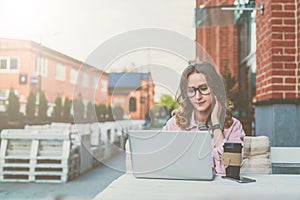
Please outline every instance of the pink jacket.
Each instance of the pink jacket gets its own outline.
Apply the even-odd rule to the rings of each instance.
[[[221,157],[223,153],[224,149],[223,148],[223,144],[227,142],[241,143],[243,147],[244,143],[243,141],[245,134],[241,123],[238,119],[234,118],[233,119],[233,124],[228,129],[224,129],[223,133],[224,135],[224,139],[223,143],[219,146],[217,147],[213,147],[212,157],[213,159],[213,167],[216,173],[225,173],[225,168],[223,164],[221,162]],[[176,125],[176,121],[175,117],[171,117],[173,118],[169,119],[165,126],[164,125],[163,130],[181,130],[181,128]],[[194,119],[192,117],[190,125],[191,130],[197,130],[197,125]],[[242,156],[243,154],[243,149],[242,151]]]

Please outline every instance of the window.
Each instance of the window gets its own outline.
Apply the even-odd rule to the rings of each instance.
[[[2,58],[1,61],[0,65],[0,69],[2,69],[6,70],[7,68],[7,59]]]
[[[65,66],[61,64],[58,63],[56,66],[56,80],[65,81]]]
[[[37,56],[36,60],[35,73],[38,75],[47,76],[47,60],[46,58],[41,56]]]
[[[89,85],[89,77],[87,73],[85,72],[83,72],[82,75],[82,86],[84,87],[88,87]]]
[[[15,58],[11,58],[10,63],[10,69],[13,70],[17,70],[18,68],[18,60]]]
[[[0,59],[0,70],[6,72],[11,72],[18,71],[19,68],[18,59],[14,57],[3,57],[1,58]]]
[[[76,84],[77,79],[78,71],[74,69],[71,69],[70,72],[70,83],[75,84]]]
[[[129,111],[131,112],[135,112],[136,110],[136,98],[135,97],[131,97],[129,101]]]

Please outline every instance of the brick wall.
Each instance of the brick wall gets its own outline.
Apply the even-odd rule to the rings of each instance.
[[[299,45],[299,9],[300,3],[295,0],[285,0],[283,4],[281,0],[273,0],[265,1],[261,0],[256,2],[257,6],[264,4],[265,8],[265,12],[264,15],[257,14],[257,61],[256,84],[256,94],[257,101],[261,101],[271,99],[292,99],[299,98],[299,68],[298,64],[299,60],[299,53],[298,49]]]
[[[197,56],[201,58],[202,48],[207,52],[214,62],[218,68],[221,74],[224,68],[228,68],[235,77],[239,76],[238,75],[238,30],[236,25],[228,25],[224,26],[204,27],[196,28],[196,41],[201,48],[197,48]],[[197,8],[202,5],[206,7],[233,5],[234,0],[196,0],[196,6]]]

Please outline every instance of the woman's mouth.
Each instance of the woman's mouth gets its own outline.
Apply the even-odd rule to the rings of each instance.
[[[203,101],[201,102],[197,102],[195,103],[199,106],[201,106],[206,102]]]

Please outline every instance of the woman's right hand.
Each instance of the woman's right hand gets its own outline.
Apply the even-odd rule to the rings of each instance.
[[[211,115],[211,119],[212,125],[220,124],[220,119],[222,108],[222,107],[216,96],[212,97],[214,98],[212,102],[213,102],[212,105],[213,106]]]

